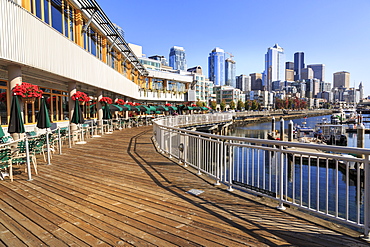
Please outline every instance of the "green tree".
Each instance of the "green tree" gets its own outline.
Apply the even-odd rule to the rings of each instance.
[[[246,100],[244,104],[245,110],[250,110],[251,108],[251,100]]]
[[[252,101],[251,110],[258,110],[259,108],[259,103],[255,100]]]
[[[203,102],[202,102],[198,99],[197,103],[196,101],[196,106],[201,107],[203,106]]]
[[[229,104],[230,107],[233,111],[236,107],[236,105],[234,101],[231,101]]]
[[[220,104],[221,111],[224,111],[226,106],[226,102],[227,101],[223,100],[222,101]]]
[[[217,108],[217,102],[215,101],[211,101],[211,108],[214,110],[218,109]]]
[[[238,100],[237,104],[237,108],[240,112],[242,109],[243,107],[244,109],[245,105],[243,102],[244,101]]]

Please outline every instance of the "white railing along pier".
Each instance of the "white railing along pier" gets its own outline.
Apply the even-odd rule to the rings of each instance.
[[[278,209],[285,209],[284,205],[292,205],[318,215],[357,227],[364,232],[364,239],[370,240],[370,168],[369,163],[370,149],[345,147],[302,143],[215,135],[183,129],[181,127],[232,121],[233,113],[223,114],[183,115],[178,116],[155,119],[153,125],[154,140],[159,150],[178,160],[180,164],[189,165],[197,169],[199,175],[203,173],[215,179],[215,184],[225,183],[230,191],[236,188],[274,199],[278,202]]]

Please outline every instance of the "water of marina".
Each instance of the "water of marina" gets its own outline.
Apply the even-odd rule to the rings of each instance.
[[[295,193],[295,197],[302,201],[303,205],[307,206],[306,199],[311,192],[311,200],[310,204],[314,209],[318,202],[320,209],[324,210],[326,190],[329,189],[329,210],[336,207],[336,188],[335,184],[338,177],[339,216],[344,217],[347,210],[345,205],[346,201],[344,197],[347,185],[348,185],[349,200],[349,219],[353,221],[357,221],[357,202],[358,198],[357,191],[357,182],[353,180],[346,181],[346,176],[345,171],[339,171],[338,174],[334,168],[329,168],[328,173],[328,188],[325,186],[326,180],[326,167],[313,166],[294,164],[294,166],[289,168],[294,172],[294,177],[297,178],[295,182],[295,187],[298,186],[302,178],[302,183],[307,185],[310,181],[311,188],[309,193],[307,186],[302,187],[302,193],[298,188]],[[243,126],[237,127],[228,134],[232,136],[267,139],[267,135],[271,130],[271,122],[266,122],[253,125]],[[296,119],[292,120],[294,124],[301,125],[306,121],[306,126],[314,128],[316,123],[323,122],[323,119],[330,122],[330,115],[325,116],[311,117],[304,119]],[[357,144],[357,133],[347,133],[348,147],[355,147]],[[319,202],[316,201],[317,195],[316,188],[317,182],[315,177],[309,175],[308,168],[311,174],[316,174],[318,168],[320,176],[319,179],[319,192],[320,198]],[[269,160],[263,159],[262,154],[257,163],[261,165],[261,168],[268,170],[270,164]],[[370,148],[370,134],[365,134],[365,148]],[[363,187],[359,188],[360,194],[360,202],[362,202],[363,193]],[[278,118],[276,121],[276,129],[280,130],[280,122]],[[253,176],[254,177],[258,178],[257,169],[252,170]],[[249,167],[237,168],[242,169],[244,174],[246,174]],[[284,129],[288,129],[288,124],[290,120],[284,122]],[[363,215],[363,205],[361,205],[360,209],[361,219]],[[293,182],[289,181],[288,187],[293,187]],[[237,157],[242,156],[247,154],[238,153]],[[366,128],[370,128],[368,123],[364,123]],[[301,169],[303,175],[301,178]],[[293,196],[291,193],[289,197]]]

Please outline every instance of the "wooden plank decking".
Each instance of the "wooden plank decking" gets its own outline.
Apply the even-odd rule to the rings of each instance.
[[[151,141],[151,126],[118,131],[100,138],[89,139],[87,145],[76,145],[71,149],[64,147],[62,155],[55,155],[50,166],[42,165],[43,161],[39,158],[39,175],[33,177],[34,181],[26,181],[26,174],[16,175],[14,183],[8,180],[0,181],[0,246],[194,246],[365,246],[366,243],[354,237],[357,233],[336,225],[324,222],[325,226],[319,225],[312,220],[306,220],[293,210],[280,211],[263,199],[241,193],[231,193],[221,188],[214,186],[205,179],[194,174],[157,153]],[[192,189],[205,191],[197,197],[186,192]]]

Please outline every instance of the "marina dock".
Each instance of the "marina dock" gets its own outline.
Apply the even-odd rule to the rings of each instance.
[[[63,147],[63,155],[54,155],[51,165],[43,165],[43,160],[39,159],[39,174],[31,181],[26,180],[26,174],[15,175],[15,181],[0,181],[0,209],[0,240],[1,246],[174,246],[331,246],[369,246],[358,238],[359,233],[334,223],[310,216],[292,208],[282,211],[276,209],[276,202],[236,191],[228,192],[224,186],[213,186],[214,182],[206,177],[194,174],[191,169],[183,167],[156,152],[151,140],[152,126],[115,131],[112,135],[105,135],[99,138],[89,139],[86,145],[75,145],[71,148]]]

